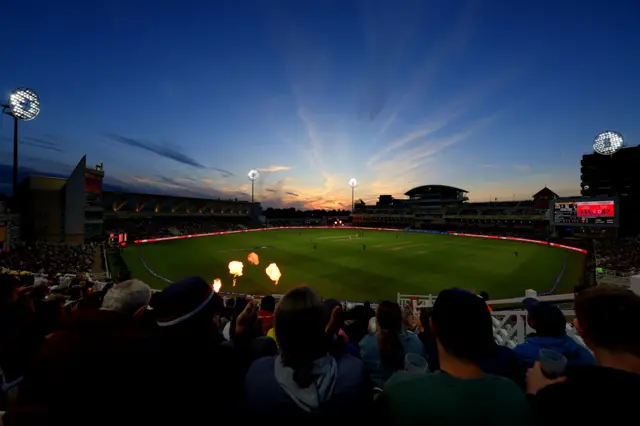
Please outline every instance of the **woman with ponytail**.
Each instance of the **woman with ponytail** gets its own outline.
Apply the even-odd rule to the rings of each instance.
[[[424,357],[424,347],[417,335],[405,330],[402,325],[402,312],[400,307],[396,302],[384,301],[379,304],[376,314],[377,332],[366,336],[360,343],[360,354],[370,378],[374,385],[381,388],[394,372],[404,369],[404,362],[406,354],[414,354]]]
[[[291,290],[283,297],[275,311],[274,320],[275,333],[281,352],[279,356],[261,358],[253,363],[246,377],[243,404],[243,409],[260,418],[271,418],[290,421],[297,420],[306,422],[318,420],[324,423],[335,419],[341,421],[345,418],[359,418],[370,400],[364,366],[360,360],[347,354],[335,358],[328,353],[328,345],[334,331],[328,329],[324,304],[316,292],[308,286],[301,286]]]

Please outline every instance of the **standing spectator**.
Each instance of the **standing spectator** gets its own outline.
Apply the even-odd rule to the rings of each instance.
[[[629,290],[619,287],[607,287],[599,286],[580,293],[575,301],[576,327],[587,345],[594,353],[597,365],[593,366],[580,366],[568,369],[566,378],[550,380],[543,375],[540,363],[537,362],[527,375],[527,387],[528,393],[536,396],[531,401],[536,423],[545,425],[588,424],[611,422],[612,416],[621,419],[632,419],[637,417],[637,404],[640,399],[640,340],[637,335],[640,328],[640,297]],[[578,407],[578,409],[568,409],[568,407]]]
[[[379,304],[376,315],[378,331],[363,338],[360,343],[360,353],[371,380],[376,386],[381,388],[394,372],[404,369],[405,355],[410,354],[425,355],[423,345],[418,336],[405,330],[402,325],[402,312],[400,307],[396,302],[384,301]]]
[[[267,357],[258,360],[253,363],[246,377],[243,407],[249,414],[249,418],[271,419],[290,424],[297,420],[307,423],[316,421],[320,423],[335,421],[345,423],[351,420],[361,419],[366,412],[369,396],[365,372],[361,361],[349,355],[334,358],[327,353],[327,328],[325,320],[325,310],[322,300],[314,290],[306,286],[291,289],[279,303],[275,315],[275,332],[282,352],[279,356]]]
[[[524,394],[510,379],[485,374],[479,365],[491,357],[494,349],[491,315],[482,299],[470,293],[458,290],[443,290],[434,303],[431,325],[437,341],[440,366],[440,371],[425,375],[398,374],[386,384],[384,391],[377,401],[380,413],[383,418],[379,423],[409,425],[413,424],[448,425],[530,425],[529,407]]]
[[[102,309],[80,309],[72,312],[63,318],[60,330],[54,333],[46,340],[21,384],[17,406],[9,412],[4,420],[5,425],[37,425],[58,424],[75,425],[87,422],[93,424],[108,424],[123,416],[142,415],[139,411],[135,414],[135,391],[139,378],[139,364],[145,361],[136,354],[134,342],[141,338],[134,320],[146,307],[151,297],[151,290],[144,282],[132,280],[113,286],[106,295]],[[106,410],[95,411],[94,401],[106,401],[117,393],[122,401]]]
[[[583,346],[566,334],[566,319],[558,307],[551,304],[538,302],[535,298],[528,298],[523,301],[524,308],[528,311],[528,323],[536,332],[527,336],[524,343],[517,345],[514,349],[515,355],[524,362],[528,368],[533,367],[541,349],[549,349],[561,354],[567,358],[569,366],[582,365],[592,365],[596,363],[592,354]]]

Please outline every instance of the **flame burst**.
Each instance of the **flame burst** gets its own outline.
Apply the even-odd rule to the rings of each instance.
[[[274,281],[275,285],[277,285],[281,277],[281,273],[278,267],[275,263],[271,263],[266,269],[266,273],[272,281]]]
[[[220,290],[222,286],[221,279],[217,278],[216,278],[213,283],[213,289],[215,293],[218,293]]]
[[[248,259],[249,262],[254,265],[258,265],[259,263],[259,256],[254,252],[253,252],[249,254],[247,259]]]
[[[229,268],[229,273],[234,276],[233,282],[233,286],[237,285],[236,284],[236,278],[243,275],[243,263],[239,261],[231,261],[228,266]]]

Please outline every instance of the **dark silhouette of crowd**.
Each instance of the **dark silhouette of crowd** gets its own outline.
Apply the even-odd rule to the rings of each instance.
[[[594,287],[579,293],[575,302],[575,324],[587,347],[581,346],[566,334],[566,320],[559,308],[530,298],[523,302],[533,332],[513,350],[495,343],[491,312],[483,298],[461,289],[442,290],[432,307],[415,314],[391,301],[382,301],[374,311],[368,303],[346,311],[336,300],[323,300],[312,287],[301,285],[290,290],[277,302],[271,297],[229,299],[226,304],[205,280],[196,276],[180,280],[155,293],[144,283],[133,278],[94,292],[75,283],[81,290],[60,295],[34,291],[14,276],[2,276],[0,291],[0,366],[3,370],[4,426],[115,424],[197,424],[223,422],[276,422],[282,424],[510,425],[586,423],[636,417],[634,404],[640,395],[640,296],[620,287]]]
[[[95,244],[83,244],[77,245],[59,244],[40,242],[26,244],[22,244],[5,252],[0,252],[0,268],[18,271],[28,271],[34,273],[74,274],[90,272],[97,247]]]
[[[625,237],[614,240],[607,240],[596,242],[596,253],[598,258],[598,262],[597,266],[622,273],[631,275],[640,273],[640,236],[633,237]]]

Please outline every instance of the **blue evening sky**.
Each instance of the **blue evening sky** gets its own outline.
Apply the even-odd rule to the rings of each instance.
[[[527,198],[546,185],[563,196],[579,194],[580,156],[589,151],[595,134],[608,129],[620,131],[630,146],[640,143],[640,54],[640,3],[632,0],[593,1],[433,0],[306,0],[284,1],[252,0],[183,0],[179,2],[140,0],[36,0],[1,3],[3,38],[0,47],[0,98],[5,98],[14,87],[32,87],[40,96],[43,110],[37,119],[21,124],[21,165],[43,172],[67,173],[85,153],[90,164],[104,162],[106,181],[128,189],[186,195],[245,197],[251,191],[246,172],[253,167],[262,172],[256,187],[256,200],[272,206],[338,208],[350,205],[349,177],[358,178],[357,197],[371,202],[380,194],[400,195],[419,184],[447,184],[467,189],[472,200]],[[5,116],[0,123],[0,164],[11,164],[11,120]]]

